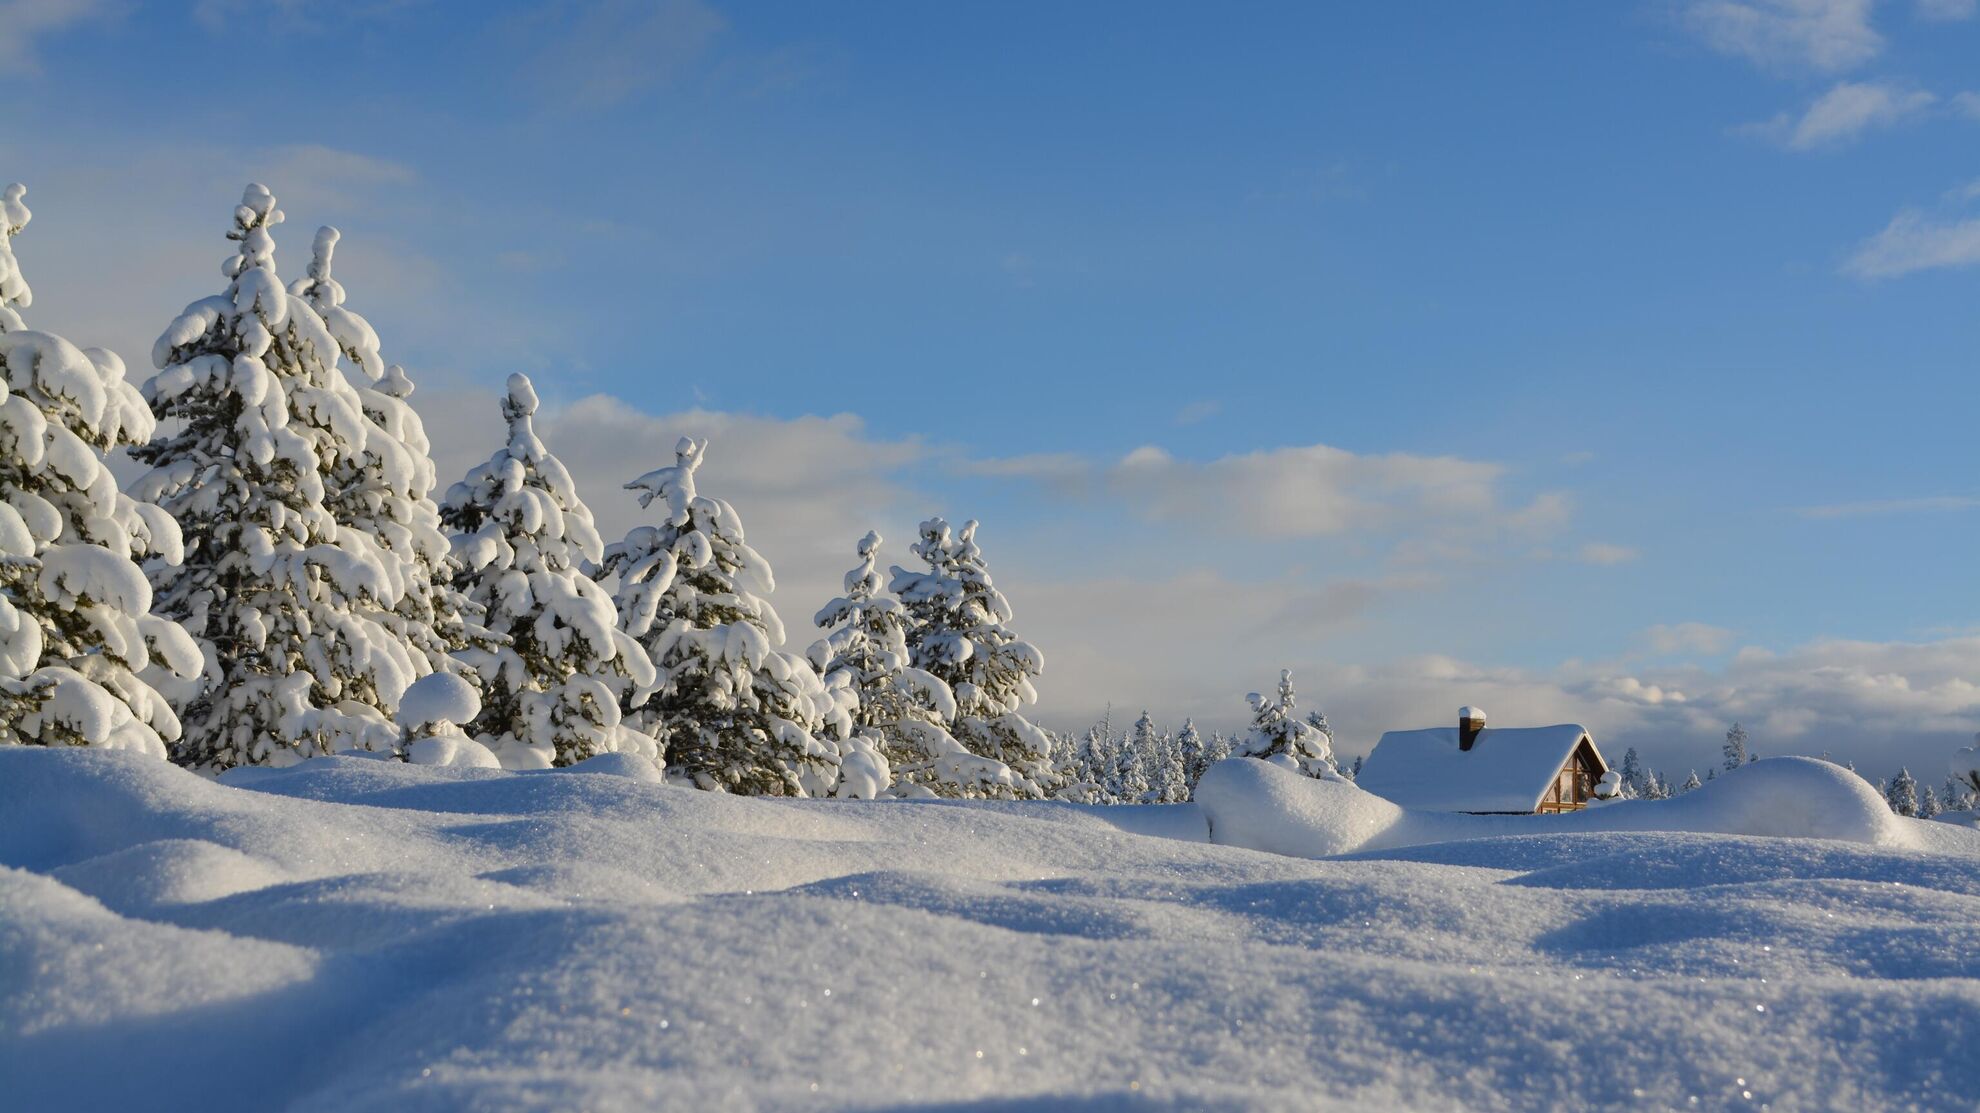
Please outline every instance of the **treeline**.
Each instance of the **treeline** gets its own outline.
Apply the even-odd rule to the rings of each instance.
[[[638,754],[702,789],[792,796],[1182,799],[1206,762],[1226,752],[1265,757],[1316,776],[1336,776],[1326,728],[1296,717],[1289,675],[1273,697],[1252,696],[1253,729],[1236,738],[1068,742],[1029,721],[1044,655],[1017,634],[976,539],[977,523],[922,522],[911,568],[878,569],[879,535],[861,538],[843,592],[814,615],[821,635],[805,654],[786,652],[769,563],[748,544],[738,510],[698,488],[707,442],[683,437],[670,462],[625,483],[650,518],[608,545],[568,471],[533,429],[538,399],[527,377],[512,375],[499,405],[506,427],[489,458],[437,498],[438,481],[409,375],[385,359],[380,339],[333,273],[338,230],[318,232],[305,276],[286,283],[276,269],[274,232],[284,216],[266,187],[251,185],[232,214],[224,288],[172,317],[150,354],[156,373],[133,386],[119,357],[26,327],[32,296],[12,246],[30,220],[20,185],[0,200],[0,630],[0,742],[105,746],[149,752],[205,773],[355,751],[420,762],[526,769],[569,765],[607,753]],[[148,470],[123,491],[104,460],[121,447]]]

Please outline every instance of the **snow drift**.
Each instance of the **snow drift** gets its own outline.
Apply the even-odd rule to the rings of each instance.
[[[1677,832],[1828,839],[1907,849],[1980,847],[1980,842],[1943,824],[1931,824],[1896,816],[1875,789],[1852,772],[1817,758],[1786,757],[1761,760],[1730,772],[1688,794],[1659,801],[1623,801],[1573,813],[1543,816],[1476,815],[1410,810],[1347,783],[1316,780],[1262,762],[1234,759],[1213,766],[1202,779],[1195,794],[1214,842],[1288,855],[1316,857],[1474,838],[1578,832]]]
[[[651,765],[613,754],[578,769],[525,774],[345,757],[236,773],[220,784],[135,754],[0,748],[0,1070],[7,1109],[337,1113],[459,1110],[1192,1109],[1968,1108],[1980,1085],[1980,1057],[1965,1053],[1980,1025],[1980,856],[1882,843],[1619,831],[1570,833],[1572,822],[1453,820],[1462,842],[1433,842],[1322,862],[1207,844],[1197,808],[755,800],[650,783]],[[1309,833],[1328,787],[1242,761],[1216,773],[1218,789]],[[1220,838],[1237,829],[1227,808],[1211,808]],[[1370,813],[1371,827],[1397,832],[1396,816]]]

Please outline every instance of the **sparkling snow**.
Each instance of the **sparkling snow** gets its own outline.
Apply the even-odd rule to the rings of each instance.
[[[219,783],[127,753],[27,748],[0,751],[0,1066],[8,1108],[191,1110],[1105,1109],[1970,1108],[1980,1078],[1980,833],[1904,819],[1862,825],[1816,763],[1761,762],[1696,792],[1689,812],[1631,801],[1568,817],[1428,817],[1376,801],[1357,855],[1316,860],[1202,842],[1248,815],[1292,854],[1317,853],[1327,808],[1358,790],[1243,761],[1213,771],[1204,805],[1097,808],[1058,804],[801,801],[737,798],[653,783],[653,766],[613,754],[571,771],[512,773],[347,757],[236,771]],[[1630,830],[1632,826],[1757,823],[1798,790],[1845,814],[1824,840]]]

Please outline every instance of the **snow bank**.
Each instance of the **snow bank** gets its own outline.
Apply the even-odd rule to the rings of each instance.
[[[336,1113],[461,1110],[1202,1109],[1970,1108],[1980,1057],[1965,1053],[1980,1022],[1980,857],[1877,843],[1571,829],[1571,822],[1494,821],[1517,836],[1473,837],[1493,826],[1449,816],[1462,841],[1367,852],[1388,857],[1317,861],[1187,840],[1233,833],[1239,798],[1308,834],[1327,813],[1311,783],[1242,761],[1215,773],[1219,806],[1095,809],[1059,804],[793,801],[743,798],[588,773],[613,761],[530,775],[335,757],[208,781],[161,762],[93,750],[0,749],[0,1071],[8,1109]],[[1388,831],[1408,824],[1372,805],[1359,818]]]
[[[1826,761],[1788,756],[1751,763],[1684,795],[1660,801],[1625,801],[1562,815],[1534,816],[1473,815],[1405,809],[1347,783],[1317,781],[1254,761],[1232,759],[1207,771],[1195,793],[1214,842],[1282,854],[1316,857],[1489,836],[1575,832],[1651,831],[1829,839],[1922,850],[1948,845],[1948,839],[1922,823],[1893,815],[1877,791],[1852,772]]]

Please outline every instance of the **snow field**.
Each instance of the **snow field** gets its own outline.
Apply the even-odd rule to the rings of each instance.
[[[218,784],[135,754],[29,748],[0,751],[0,1069],[21,1109],[367,1110],[1475,1108],[1968,1108],[1980,1082],[1980,838],[1953,828],[1930,849],[1884,843],[1621,831],[1573,833],[1547,819],[1321,862],[1204,843],[1196,807],[1091,808],[1035,803],[814,802],[730,797],[590,771],[651,772],[618,754],[571,771],[519,774],[343,757],[235,773]]]

